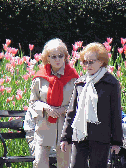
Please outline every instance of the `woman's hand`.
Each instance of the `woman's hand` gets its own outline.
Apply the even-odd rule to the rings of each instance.
[[[67,141],[63,141],[62,143],[61,141],[60,147],[61,145],[61,150],[62,152],[66,152],[67,150],[68,142]]]
[[[112,154],[115,149],[115,154],[118,154],[120,150],[120,147],[116,145],[113,145],[111,149],[111,152]]]
[[[62,107],[57,108],[57,111],[60,117],[64,112],[65,114],[65,109],[66,111],[65,107],[62,106]]]
[[[44,109],[45,109],[49,117],[50,116],[54,118],[58,118],[59,117],[64,113],[65,113],[65,107],[61,106],[63,107],[57,107],[51,106],[46,103],[44,105]]]
[[[60,115],[58,112],[57,108],[53,106],[51,106],[45,103],[44,106],[45,111],[46,110],[48,116],[50,116],[54,118],[58,118]]]

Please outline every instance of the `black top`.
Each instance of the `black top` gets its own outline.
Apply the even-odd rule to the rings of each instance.
[[[121,106],[121,88],[119,82],[113,75],[108,72],[106,72],[104,76],[96,83],[94,85],[98,95],[97,111],[98,121],[102,123],[98,124],[90,123],[87,123],[87,134],[88,132],[87,140],[92,140],[101,142],[106,143],[111,143],[111,145],[117,145],[121,146],[123,145],[122,141],[123,137],[122,125]],[[86,81],[85,80],[85,76],[83,76],[76,80],[74,89],[66,116],[62,134],[61,139],[61,141],[67,141],[68,143],[72,143],[72,138],[73,130],[71,126],[75,116],[76,112],[76,108],[78,105],[78,96],[81,93]]]

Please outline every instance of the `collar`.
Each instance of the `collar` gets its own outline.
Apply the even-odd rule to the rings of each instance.
[[[98,83],[102,81],[103,81],[107,83],[113,84],[117,83],[118,80],[110,73],[107,71],[104,75],[98,82]],[[86,75],[84,75],[82,76],[75,81],[74,84],[76,85],[80,83],[86,83]]]
[[[65,63],[66,62],[64,62],[62,67],[55,73],[51,67],[51,73],[59,78],[60,78],[61,75],[64,75]]]

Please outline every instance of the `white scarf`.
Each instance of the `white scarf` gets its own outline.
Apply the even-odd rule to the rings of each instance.
[[[79,97],[78,103],[78,107],[75,118],[74,119],[72,126],[73,130],[73,140],[78,140],[78,142],[84,140],[84,139],[87,135],[87,122],[97,123],[95,124],[101,123],[98,121],[97,112],[97,107],[98,97],[97,92],[94,86],[94,84],[98,82],[104,75],[107,71],[108,70],[104,67],[102,67],[93,75],[88,75],[90,74],[86,73],[86,83]]]

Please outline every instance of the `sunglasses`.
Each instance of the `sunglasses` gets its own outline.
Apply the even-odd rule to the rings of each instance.
[[[83,63],[85,65],[90,65],[94,64],[97,60],[88,60],[90,61],[84,60]]]
[[[61,59],[65,56],[62,54],[57,55],[59,56],[51,55],[53,56],[48,56],[52,59],[56,59],[58,57],[60,59]]]

